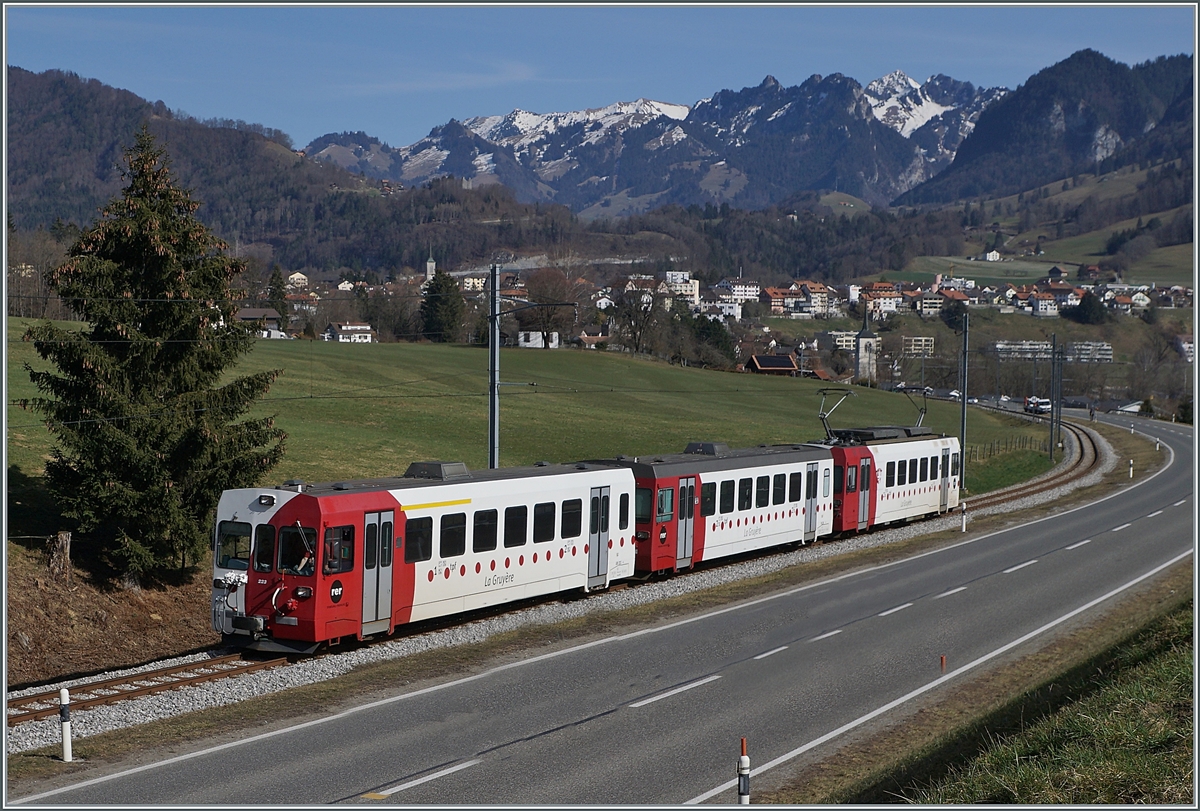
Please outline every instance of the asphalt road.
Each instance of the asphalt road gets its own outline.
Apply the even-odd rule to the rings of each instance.
[[[781,768],[812,747],[954,680],[1064,623],[1100,608],[1124,588],[1192,554],[1194,539],[1193,435],[1190,428],[1123,417],[1112,421],[1161,437],[1175,457],[1162,472],[1092,505],[957,545],[646,630],[519,661],[478,675],[387,699],[298,726],[27,798],[34,803],[99,805],[320,804],[673,804],[704,801],[735,802],[734,768],[742,735],[748,739],[756,776]]]

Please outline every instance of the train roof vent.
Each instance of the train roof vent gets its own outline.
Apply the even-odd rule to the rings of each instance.
[[[352,485],[346,482],[337,482],[332,485],[332,489],[343,491],[351,489]]]
[[[920,436],[928,436],[934,434],[931,428],[927,426],[910,426],[903,429],[909,437]]]
[[[534,464],[538,467],[544,467],[552,465],[549,461],[542,460],[544,461],[539,461]]]
[[[714,442],[690,442],[683,453],[688,454],[707,455],[716,456],[725,454],[729,452],[729,448],[726,443]]]
[[[427,461],[411,463],[403,476],[407,478],[419,478],[441,480],[448,480],[467,477],[471,474],[464,462],[456,462]]]
[[[877,440],[902,438],[906,436],[905,429],[893,427],[873,427],[869,428],[843,429],[833,429],[831,433],[838,440],[846,442],[863,442]]]
[[[282,485],[278,485],[276,489],[281,489],[292,490],[296,492],[302,492],[305,485],[304,480],[298,479],[284,481]]]

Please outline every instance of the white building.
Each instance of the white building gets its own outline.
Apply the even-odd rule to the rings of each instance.
[[[375,342],[375,332],[367,322],[337,322],[330,324],[322,335],[323,340],[328,341],[356,343],[368,343]]]
[[[307,288],[309,281],[307,276],[299,272],[294,272],[287,277],[286,283],[289,288]]]
[[[525,348],[545,348],[544,337],[542,331],[520,331],[518,334],[518,346]],[[549,348],[554,349],[559,348],[559,332],[551,332],[549,335]]]

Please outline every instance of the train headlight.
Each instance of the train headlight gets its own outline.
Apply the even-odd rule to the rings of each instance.
[[[274,495],[266,494],[258,496],[258,504],[265,507],[269,507],[274,506],[276,500]]]
[[[306,599],[312,597],[312,589],[309,587],[298,587],[294,589],[294,596],[300,599]]]

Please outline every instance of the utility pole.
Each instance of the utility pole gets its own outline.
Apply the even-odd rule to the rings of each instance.
[[[499,465],[499,359],[500,323],[499,266],[493,262],[490,267],[489,348],[489,435],[488,465],[490,469],[497,469]]]
[[[959,485],[961,489],[965,489],[966,433],[966,408],[968,379],[969,313],[964,310],[963,317],[963,340],[960,379],[960,406],[961,410],[960,425],[960,458],[962,462],[959,474]]]
[[[1053,465],[1055,454],[1055,406],[1056,402],[1055,391],[1057,377],[1056,373],[1057,369],[1057,345],[1056,332],[1052,336],[1050,390],[1049,395],[1050,395],[1049,432],[1049,443],[1050,445],[1049,456],[1050,461]]]

